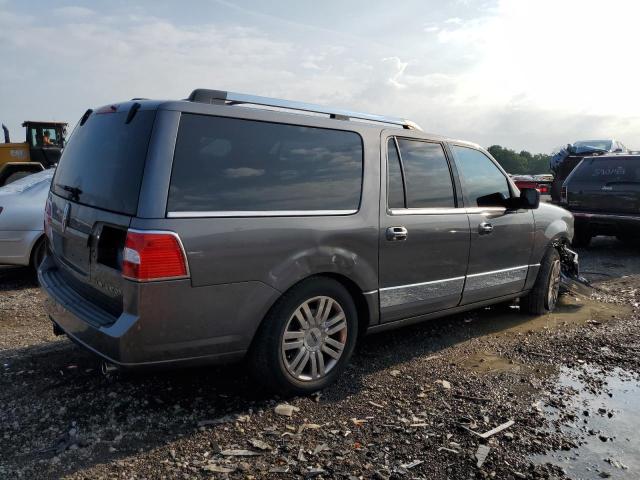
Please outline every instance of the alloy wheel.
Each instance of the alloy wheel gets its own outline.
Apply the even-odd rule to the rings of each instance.
[[[339,302],[329,296],[318,296],[308,299],[298,306],[288,321],[281,340],[281,351],[282,359],[288,373],[296,379],[302,381],[311,381],[323,378],[335,367],[342,356],[346,345],[348,333],[348,326],[345,313]]]
[[[557,259],[553,262],[551,270],[548,290],[547,295],[547,306],[550,311],[553,310],[557,302],[559,294],[560,282],[561,264],[559,259]]]

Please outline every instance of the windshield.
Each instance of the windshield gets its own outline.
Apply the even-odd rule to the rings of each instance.
[[[34,174],[29,175],[0,188],[0,194],[10,194],[21,193],[34,186],[42,182],[50,182],[56,169],[51,168]]]
[[[128,112],[108,113],[95,113],[88,118],[85,124],[76,128],[63,153],[53,182],[52,191],[58,195],[83,204],[133,216],[137,210],[138,198],[150,135],[156,111],[140,110],[127,125],[126,120]]]
[[[616,183],[640,183],[640,157],[592,157],[584,159],[575,173],[574,179],[581,184],[596,184],[601,186]]]
[[[593,150],[610,151],[612,147],[612,140],[587,140],[585,141],[578,141],[573,144],[576,153]]]

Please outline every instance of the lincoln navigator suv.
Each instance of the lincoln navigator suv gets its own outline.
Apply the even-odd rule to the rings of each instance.
[[[223,91],[197,89],[184,101],[159,101],[136,99],[87,111],[79,121],[57,167],[44,213],[48,252],[39,269],[39,280],[47,294],[46,307],[56,333],[63,334],[100,357],[111,368],[218,363],[246,359],[256,379],[267,387],[289,395],[318,391],[335,380],[348,362],[359,336],[518,298],[521,311],[531,314],[550,312],[556,304],[562,268],[575,259],[567,247],[573,236],[573,216],[560,207],[540,203],[536,189],[518,189],[489,153],[475,144],[424,133],[415,123],[406,120]]]

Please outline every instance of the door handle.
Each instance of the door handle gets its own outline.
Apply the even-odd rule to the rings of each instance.
[[[487,222],[483,222],[479,224],[478,228],[479,234],[483,235],[484,234],[489,234],[493,232],[493,226],[491,223]]]
[[[402,226],[391,227],[387,228],[386,233],[386,237],[388,241],[403,241],[407,239],[408,233],[407,229]]]

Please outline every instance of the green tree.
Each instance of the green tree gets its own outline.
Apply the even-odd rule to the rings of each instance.
[[[508,173],[523,173],[526,169],[526,162],[513,150],[504,148],[498,145],[492,145],[488,150],[491,154]]]
[[[527,151],[523,150],[518,153],[514,150],[505,148],[499,145],[493,145],[487,149],[491,154],[509,174],[543,174],[549,172],[549,155],[539,153],[534,155]]]

